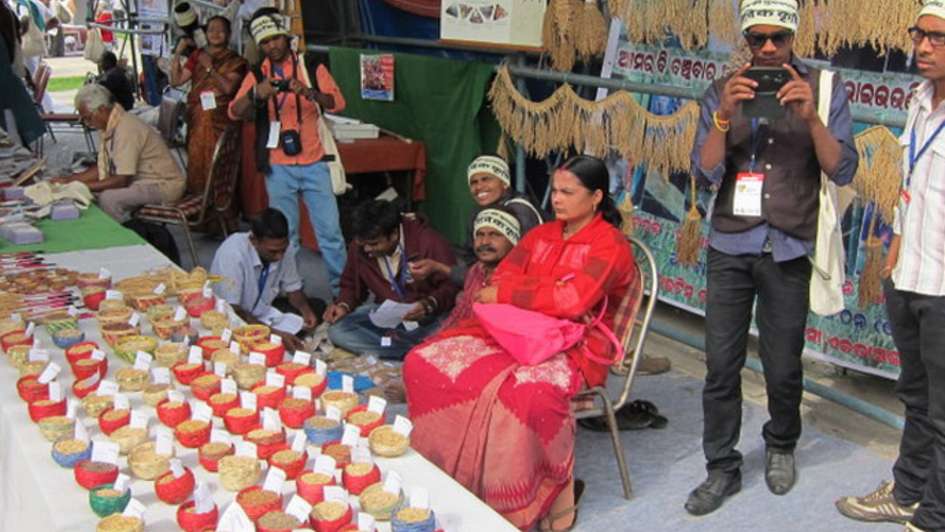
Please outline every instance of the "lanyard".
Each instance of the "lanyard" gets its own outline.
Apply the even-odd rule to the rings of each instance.
[[[252,308],[250,312],[254,311],[260,300],[262,296],[266,283],[269,274],[269,270],[270,264],[266,263],[263,268],[258,279],[258,292],[257,297]]]
[[[757,118],[753,118],[751,122],[751,156],[749,166],[749,173],[754,173],[756,158],[761,142],[761,135],[757,134],[760,128],[759,120]]]
[[[389,264],[389,260],[385,255],[384,260],[385,268],[389,277],[391,286],[398,295],[401,300],[406,300],[406,288],[403,280],[407,267],[406,254],[404,249],[401,244],[397,244],[400,250],[400,267],[397,275],[395,276]]]
[[[274,114],[277,120],[280,115],[280,111],[285,102],[288,97],[288,93],[283,93],[280,99],[278,94],[273,99]],[[297,119],[297,126],[301,135],[302,118],[301,111],[301,99],[299,95],[295,94],[296,111]],[[286,79],[280,65],[274,65],[270,60],[271,74],[277,74],[281,77],[278,79]],[[291,79],[297,79],[299,67],[297,57],[294,53],[292,56],[293,74]]]
[[[931,146],[932,144],[945,128],[945,120],[937,128],[916,154],[917,135],[916,131],[917,127],[914,125],[911,132],[911,139],[909,149],[909,172],[906,177],[905,188],[908,189],[910,185],[912,175],[918,162]]]

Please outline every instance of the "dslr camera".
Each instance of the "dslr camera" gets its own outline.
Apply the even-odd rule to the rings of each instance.
[[[281,92],[285,92],[289,91],[290,80],[286,79],[270,79],[270,83],[276,91]]]

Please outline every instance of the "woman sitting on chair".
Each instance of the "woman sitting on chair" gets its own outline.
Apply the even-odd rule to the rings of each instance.
[[[604,385],[609,366],[596,360],[614,359],[616,349],[601,331],[589,328],[583,342],[592,356],[576,345],[537,365],[523,366],[492,338],[475,316],[444,331],[411,351],[405,360],[404,375],[409,412],[414,424],[412,446],[521,529],[570,530],[577,516],[576,506],[584,484],[573,479],[575,426],[571,399],[583,388]],[[501,261],[490,283],[475,296],[479,303],[503,303],[556,318],[580,321],[595,317],[606,306],[603,322],[619,337],[632,323],[632,306],[625,296],[636,292],[640,280],[629,243],[619,229],[621,217],[607,191],[609,178],[605,163],[593,157],[579,156],[569,160],[553,174],[552,203],[556,220],[536,227]]]

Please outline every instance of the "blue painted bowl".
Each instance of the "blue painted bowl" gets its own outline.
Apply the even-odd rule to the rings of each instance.
[[[326,419],[319,416],[314,416],[305,421],[303,428],[308,440],[313,444],[320,446],[333,441],[339,441],[343,434],[343,425],[339,422],[336,426],[324,428],[313,426],[313,421],[317,419]]]
[[[52,332],[52,339],[54,344],[61,349],[66,349],[83,341],[86,338],[84,332],[77,328],[66,328]]]
[[[397,513],[401,510],[399,509],[393,513],[391,521],[391,532],[435,532],[436,528],[436,522],[434,512],[430,510],[427,519],[421,522],[415,522],[407,523],[397,518]]]
[[[84,450],[78,452],[68,453],[61,452],[58,447],[68,441],[73,441],[73,438],[65,438],[54,443],[52,447],[51,454],[54,461],[63,468],[72,468],[81,461],[91,459],[92,446],[86,443]]]

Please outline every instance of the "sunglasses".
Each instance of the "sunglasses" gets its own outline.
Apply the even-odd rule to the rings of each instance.
[[[916,47],[927,37],[929,39],[929,43],[934,47],[940,47],[945,46],[945,33],[937,32],[929,32],[917,27],[912,27],[908,29],[909,35]]]
[[[751,48],[758,48],[764,46],[769,40],[777,47],[781,47],[791,39],[794,35],[792,32],[786,31],[771,34],[767,34],[748,32],[744,32],[744,37]]]

